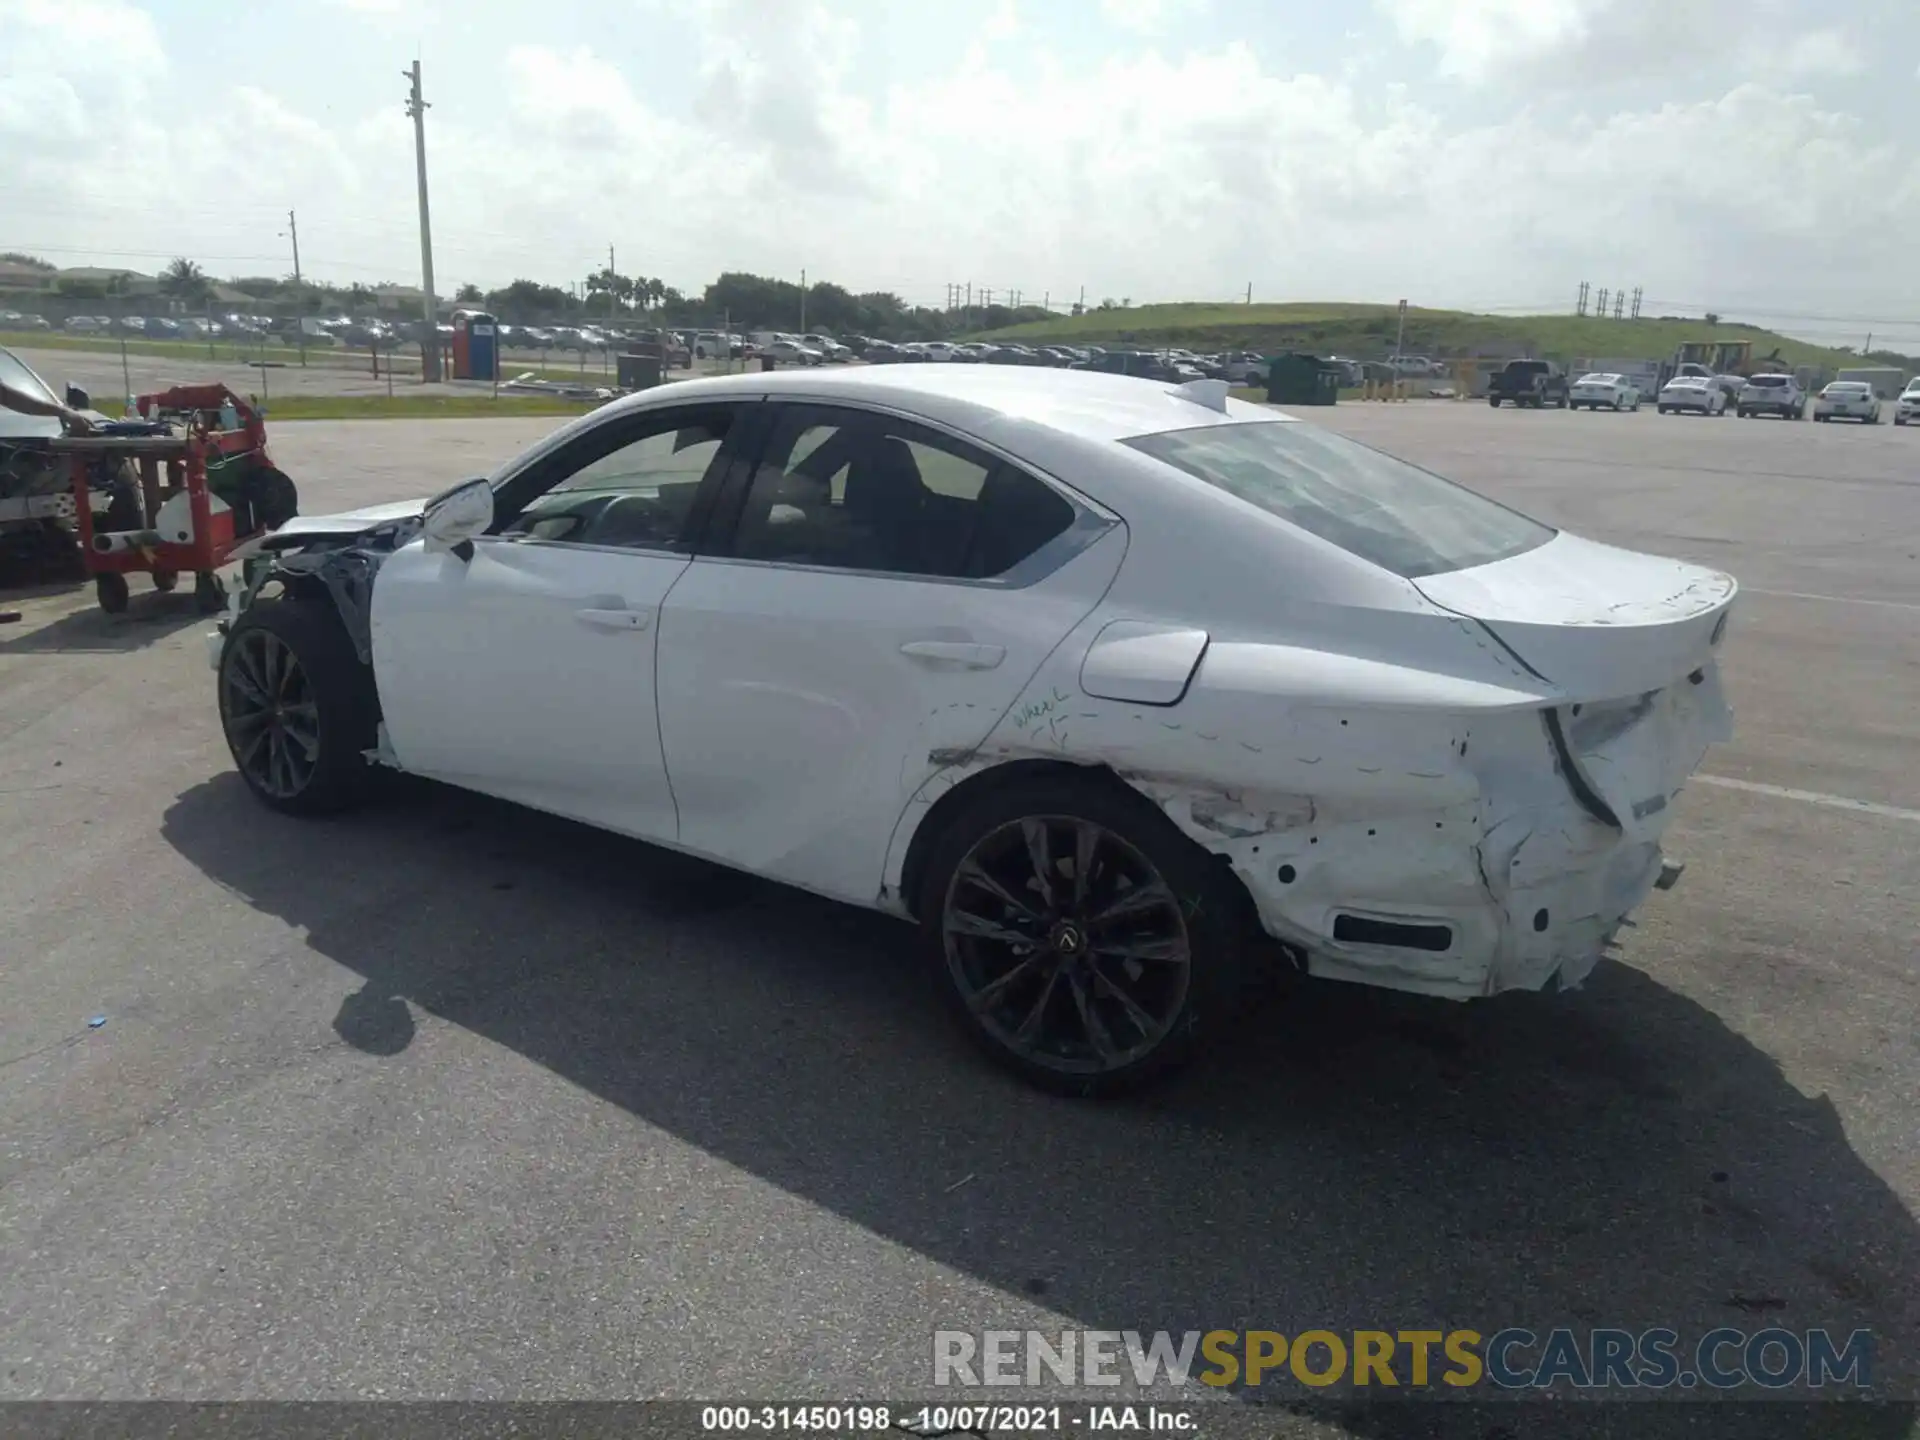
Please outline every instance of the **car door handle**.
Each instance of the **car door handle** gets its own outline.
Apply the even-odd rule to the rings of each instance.
[[[619,608],[584,608],[575,612],[577,618],[583,623],[596,628],[618,631],[643,631],[649,628],[652,614],[648,611]]]
[[[993,669],[1005,659],[1005,647],[980,643],[924,640],[907,642],[900,647],[902,654],[918,659],[976,669]]]

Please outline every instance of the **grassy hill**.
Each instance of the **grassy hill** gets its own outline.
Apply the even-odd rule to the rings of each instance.
[[[1392,350],[1398,321],[1393,306],[1326,303],[1251,305],[1197,303],[1100,310],[1002,329],[978,338],[1036,343],[1062,342],[1113,345],[1173,345],[1204,351],[1243,349],[1264,353],[1293,348],[1360,359],[1381,358]],[[1867,363],[1851,353],[1793,339],[1751,325],[1678,318],[1615,319],[1566,315],[1490,315],[1456,311],[1408,308],[1403,353],[1445,358],[1524,351],[1565,363],[1577,358],[1667,358],[1681,342],[1696,340],[1752,340],[1756,360],[1778,348],[1789,364],[1832,368]]]

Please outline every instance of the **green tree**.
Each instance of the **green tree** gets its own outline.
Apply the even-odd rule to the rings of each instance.
[[[477,304],[484,303],[484,295],[476,284],[468,283],[458,287],[453,297],[456,303],[467,304]]]
[[[159,288],[162,294],[187,306],[197,308],[210,302],[213,286],[201,266],[186,257],[178,257],[169,264],[159,277]]]

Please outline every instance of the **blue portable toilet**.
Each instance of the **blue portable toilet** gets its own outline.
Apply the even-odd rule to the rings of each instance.
[[[494,316],[486,312],[462,310],[456,312],[453,318],[453,374],[456,379],[498,380],[498,326]]]

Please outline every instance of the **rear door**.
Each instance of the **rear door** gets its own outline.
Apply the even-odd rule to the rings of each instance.
[[[664,605],[658,651],[659,726],[685,847],[858,904],[877,899],[889,838],[911,795],[932,775],[984,740],[1052,650],[1104,595],[1124,552],[1124,529],[1050,483],[980,445],[896,416],[861,409],[767,402],[764,451],[730,477],[718,521],[723,533],[688,566]]]

